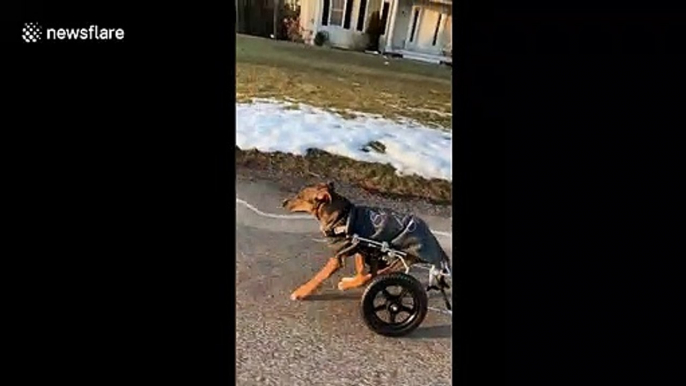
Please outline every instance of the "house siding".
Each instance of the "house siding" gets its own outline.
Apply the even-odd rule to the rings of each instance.
[[[356,50],[363,50],[368,44],[368,37],[365,33],[371,16],[375,12],[379,12],[380,17],[385,2],[390,4],[386,30],[380,39],[379,46],[382,50],[387,49],[402,49],[432,54],[443,54],[445,46],[451,44],[452,38],[451,23],[452,7],[450,3],[443,2],[439,3],[416,0],[368,0],[363,31],[356,30],[361,0],[354,0],[352,4],[353,8],[350,28],[330,25],[322,26],[322,18],[323,0],[301,0],[301,22],[305,43],[314,44],[314,38],[319,31],[325,31],[328,35],[328,44],[335,47]],[[422,42],[418,45],[416,41],[408,42],[414,7],[422,9],[417,27],[417,35],[421,29]],[[435,30],[438,19],[436,13],[440,14],[440,27],[436,44],[427,43]],[[392,41],[388,44],[389,33]],[[391,34],[390,28],[394,29]]]
[[[365,33],[368,20],[372,9],[370,4],[376,1],[368,1],[365,22],[365,28],[361,31],[357,31],[357,19],[360,8],[361,0],[353,0],[352,5],[351,21],[350,28],[344,28],[340,26],[327,25],[325,26],[321,25],[322,18],[323,0],[303,0],[301,3],[301,26],[304,30],[305,42],[309,44],[314,44],[314,38],[317,32],[322,31],[327,32],[329,39],[328,44],[335,47],[356,50],[362,50],[367,46],[368,39]]]

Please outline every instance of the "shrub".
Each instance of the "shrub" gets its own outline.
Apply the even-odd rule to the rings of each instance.
[[[325,44],[328,40],[328,35],[323,31],[319,31],[315,36],[314,40],[314,44],[318,46],[321,46]]]
[[[383,28],[380,17],[378,11],[374,11],[370,17],[366,32],[369,38],[367,46],[367,50],[374,51],[378,51],[379,47],[379,39],[383,32]]]
[[[300,24],[300,6],[295,6],[288,4],[284,4],[280,12],[283,16],[282,23],[279,30],[279,39],[285,40],[285,39],[296,42],[302,42],[302,30]]]
[[[285,18],[283,21],[285,29],[285,34],[287,39],[294,42],[302,42],[302,29],[300,25],[300,20],[299,16],[294,18]]]

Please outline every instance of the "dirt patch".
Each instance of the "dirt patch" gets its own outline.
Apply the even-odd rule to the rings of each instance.
[[[383,164],[362,162],[348,158],[334,155],[317,149],[312,149],[304,156],[298,156],[281,152],[263,153],[256,150],[243,150],[236,148],[236,162],[237,174],[245,173],[249,174],[255,171],[263,171],[278,179],[286,179],[296,177],[312,177],[318,180],[331,180],[347,183],[360,188],[369,193],[392,199],[423,200],[434,205],[452,205],[452,184],[448,181],[436,179],[428,179],[414,175],[410,176],[399,176],[392,166]]]

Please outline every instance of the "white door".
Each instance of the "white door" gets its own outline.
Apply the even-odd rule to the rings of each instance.
[[[407,5],[400,1],[399,1],[397,6],[392,43],[392,48],[404,48],[407,42],[406,30],[408,30],[412,15],[412,8],[409,4]]]
[[[413,7],[407,35],[408,37],[406,45],[407,49],[414,51],[432,54],[439,54],[441,50],[439,31],[438,27],[445,22],[441,13],[435,10],[421,7]]]
[[[417,47],[423,50],[432,51],[436,44],[436,38],[437,28],[440,24],[441,14],[437,11],[425,8],[421,14],[417,37]]]

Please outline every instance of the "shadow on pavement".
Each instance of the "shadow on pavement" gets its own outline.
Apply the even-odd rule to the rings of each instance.
[[[420,327],[411,334],[407,336],[407,338],[414,339],[443,339],[445,338],[450,339],[452,336],[452,325],[439,325],[441,326]]]
[[[361,293],[357,292],[343,292],[339,293],[330,293],[314,294],[302,300],[307,301],[323,301],[346,300],[359,300],[361,297]]]

